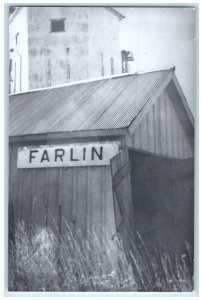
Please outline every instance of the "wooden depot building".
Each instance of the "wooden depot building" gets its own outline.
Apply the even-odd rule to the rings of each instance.
[[[126,239],[133,239],[134,233],[138,232],[150,243],[157,245],[168,245],[180,248],[186,239],[193,244],[194,182],[194,120],[174,72],[174,68],[150,72],[130,74],[48,88],[11,95],[9,107],[9,223],[10,229],[15,227],[18,221],[23,220],[27,225],[48,226],[62,234],[64,230],[63,219],[82,231],[85,237],[93,230],[99,231],[101,227],[106,229],[111,236],[118,232]]]

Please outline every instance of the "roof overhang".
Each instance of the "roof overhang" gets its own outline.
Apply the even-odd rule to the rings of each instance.
[[[74,138],[78,139],[82,139],[103,138],[101,139],[107,138],[105,139],[112,138],[118,138],[124,136],[128,134],[128,132],[127,128],[119,128],[121,129],[95,130],[83,131],[63,132],[52,133],[34,134],[28,135],[10,136],[9,138],[9,142],[12,143],[21,143],[28,142],[33,141],[31,142],[45,141],[50,140],[48,141],[55,140],[53,141],[59,140],[63,140],[74,139]]]
[[[145,102],[141,97],[137,110],[133,111],[133,116],[131,113],[128,118],[123,122],[121,118],[116,122],[111,123],[111,117],[113,117],[113,109],[111,109],[111,113],[100,123],[96,123],[107,110],[105,106],[95,117],[91,123],[92,115],[87,117],[90,123],[87,122],[86,127],[73,122],[69,124],[64,121],[65,115],[59,121],[63,125],[59,126],[54,120],[56,114],[52,114],[52,118],[46,122],[38,123],[43,126],[38,128],[31,126],[31,130],[27,130],[27,126],[23,126],[25,130],[19,130],[21,122],[18,129],[10,131],[10,142],[21,142],[32,140],[36,140],[80,138],[87,138],[120,136],[131,135],[142,120],[155,103],[157,99],[166,88],[169,89],[179,97],[179,108],[185,116],[188,119],[191,129],[194,130],[194,119],[183,93],[174,74],[174,68],[170,68],[165,70],[157,77],[151,88],[153,93],[149,92],[149,98]],[[45,93],[43,97],[46,101],[49,97],[46,90],[26,93],[22,95],[24,103],[28,97],[36,97],[35,93]],[[41,110],[37,108],[36,113],[40,112],[37,120],[41,120]],[[18,116],[22,117],[22,110],[18,109]],[[132,74],[131,76],[135,77],[135,81],[138,77],[138,74]],[[117,110],[123,108],[123,106],[115,106]],[[98,87],[105,88],[105,84],[103,83]],[[57,92],[56,86],[53,90],[53,94]],[[130,97],[131,101],[129,107],[132,107],[132,97]],[[21,94],[10,97],[21,97]],[[107,127],[106,125],[105,120],[109,122]],[[75,108],[71,106],[74,114]],[[87,108],[90,108],[90,103],[88,103]],[[148,83],[148,77],[146,77],[146,83]],[[126,89],[126,84],[129,80],[127,80],[124,86]],[[113,94],[113,100],[117,94]],[[13,101],[18,101],[19,100],[14,98]],[[14,128],[16,120],[14,117]],[[61,116],[59,109],[58,116]],[[87,96],[86,101],[90,98]],[[123,77],[119,79],[123,81]],[[116,80],[115,84],[119,84]],[[130,83],[135,82],[131,80]],[[40,102],[41,100],[42,94],[40,97]],[[68,114],[66,119],[68,121]],[[106,84],[109,82],[107,79]],[[93,84],[94,80],[90,83]],[[66,86],[65,89],[70,87]],[[111,104],[116,101],[110,102]],[[30,119],[27,124],[29,125]],[[154,85],[154,84],[158,84],[158,86]],[[138,100],[139,98],[139,92],[138,94]],[[173,97],[177,99],[177,96]],[[43,127],[45,123],[46,127]],[[65,93],[64,89],[63,93]]]

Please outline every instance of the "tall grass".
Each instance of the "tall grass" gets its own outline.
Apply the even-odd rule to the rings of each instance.
[[[14,242],[10,241],[9,248],[9,290],[14,291],[189,291],[193,290],[193,260],[190,248],[187,243],[184,255],[178,255],[167,250],[163,251],[158,250],[150,251],[138,233],[136,245],[132,245],[131,250],[126,257],[122,241],[119,239],[113,240],[103,233],[102,238],[95,232],[88,234],[88,238],[84,238],[79,230],[77,232],[65,221],[65,228],[60,236],[47,228],[34,228],[28,233],[24,223],[19,223],[16,229]]]

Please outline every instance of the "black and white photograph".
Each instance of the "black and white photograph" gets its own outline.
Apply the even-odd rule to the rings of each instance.
[[[197,19],[198,7],[194,5],[177,6],[104,5],[62,5],[57,4],[11,4],[7,6],[8,16],[8,123],[8,268],[8,292],[85,292],[127,292],[193,292],[195,288],[195,245],[196,233],[194,225],[196,221],[195,206],[195,121],[197,102]]]

